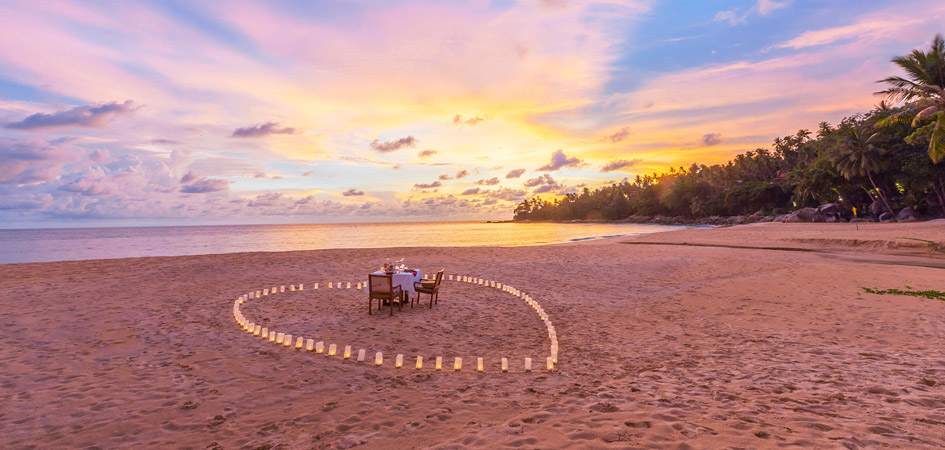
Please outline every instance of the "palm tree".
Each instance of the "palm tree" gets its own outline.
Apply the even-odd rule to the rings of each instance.
[[[895,214],[884,191],[877,185],[874,179],[874,174],[881,171],[883,167],[882,157],[887,152],[871,143],[877,134],[869,135],[868,130],[852,124],[838,130],[841,134],[841,144],[834,153],[833,162],[842,176],[848,180],[854,177],[866,176],[878,196],[892,216],[892,220],[895,220]]]
[[[933,119],[928,153],[934,163],[941,161],[945,156],[945,39],[939,33],[933,40],[929,51],[913,50],[909,55],[892,58],[893,62],[907,73],[908,78],[893,76],[879,81],[890,86],[887,90],[878,92],[894,102],[905,102],[911,106],[901,113],[892,115],[888,118],[887,122],[904,120],[907,116],[912,116],[912,126],[916,127],[925,119]]]

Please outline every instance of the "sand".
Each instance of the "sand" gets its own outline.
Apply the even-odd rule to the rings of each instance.
[[[945,223],[915,224],[768,224],[682,231],[573,244],[533,247],[306,251],[0,265],[0,432],[4,448],[388,448],[769,448],[793,446],[828,448],[945,448],[945,302],[905,296],[865,294],[862,288],[945,289],[945,256],[905,237],[945,242]],[[542,323],[523,302],[482,287],[445,282],[439,304],[368,316],[366,296],[353,290],[306,290],[246,302],[243,312],[288,333],[366,349],[371,362],[375,351],[385,352],[382,367],[276,346],[245,334],[230,318],[232,302],[241,292],[276,285],[361,279],[385,258],[402,259],[429,272],[440,269],[508,282],[533,294],[553,319],[562,348],[556,372],[520,370],[523,357],[534,357],[540,369],[549,343]],[[416,354],[464,359],[461,372],[412,369]],[[505,375],[496,370],[499,356],[508,357],[513,370]],[[488,358],[485,374],[472,371],[477,355]],[[392,368],[396,353],[405,353],[408,367]]]

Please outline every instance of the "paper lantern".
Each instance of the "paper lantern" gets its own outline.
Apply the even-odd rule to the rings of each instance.
[[[349,289],[351,288],[351,283],[349,282],[346,283],[346,288]]]
[[[320,341],[315,344],[315,352],[319,354],[323,353],[324,351],[324,342],[322,341]]]
[[[279,293],[280,291],[280,293],[284,293],[285,291],[285,286],[283,285],[281,286],[280,287]]]
[[[362,288],[362,284],[360,282],[358,283],[356,288],[359,290],[363,289]]]
[[[271,330],[269,333],[269,342],[275,342],[277,335],[275,331]]]
[[[295,348],[299,349],[303,348],[304,342],[304,338],[300,336],[296,339],[296,341]]]
[[[307,339],[305,349],[307,351],[313,351],[314,349],[314,340],[312,339]]]
[[[552,352],[551,356],[549,357],[550,359],[553,363],[557,363],[557,353],[558,355],[557,349],[554,349]]]
[[[460,357],[455,357],[454,362],[454,371],[458,371],[461,370],[462,366],[462,358]]]
[[[298,287],[298,290],[301,291],[303,290],[303,284],[300,283]]]
[[[287,347],[291,346],[292,340],[292,335],[287,334],[287,335],[284,336],[283,341],[283,345]]]
[[[282,344],[285,334],[280,332],[281,333],[277,333],[276,338],[276,344]]]
[[[531,358],[526,357],[525,360],[525,366],[524,364],[525,370],[526,372],[530,372],[532,367],[532,362]]]
[[[435,369],[439,371],[440,370],[442,370],[442,357],[438,356],[437,356],[435,360]]]
[[[490,287],[495,288],[496,284],[495,281],[490,281]]]
[[[548,371],[552,371],[554,368],[554,364],[552,358],[550,356],[546,358],[547,362],[547,369]]]
[[[398,368],[402,367],[403,363],[403,354],[397,354],[395,360],[395,367]]]
[[[503,287],[502,283],[496,283],[498,289],[502,289]]]
[[[262,328],[261,332],[261,336],[265,339],[268,339],[269,333],[268,328]]]
[[[256,326],[254,322],[250,322],[247,326],[247,330],[248,332],[253,333],[255,332]]]
[[[451,282],[453,279],[453,275],[449,275],[448,278]]]
[[[350,358],[351,354],[351,346],[349,345],[345,347],[344,351],[343,358],[346,359]]]
[[[266,289],[263,290],[263,294],[264,296],[268,296],[269,295],[269,291],[267,287]]]
[[[295,290],[295,285],[293,284],[294,285],[290,285],[290,291],[295,291],[296,289]]]
[[[329,282],[328,284],[328,288],[333,288],[333,282]]]
[[[423,359],[422,356],[417,356],[416,362],[416,366],[415,364],[416,369],[422,369],[422,363]]]
[[[483,359],[482,357],[478,357],[477,360],[477,371],[480,372],[484,372]]]
[[[483,285],[483,281],[482,279],[478,279],[478,285]]]
[[[271,294],[274,294],[278,292],[276,286],[273,286],[270,291]]]
[[[318,283],[314,283],[314,285],[313,289],[316,290],[317,290],[319,285]]]
[[[508,372],[508,362],[507,358],[503,358],[505,357],[501,358],[501,368],[502,372]]]
[[[363,362],[365,359],[366,354],[366,350],[364,349],[359,349],[357,360],[359,362]]]
[[[383,361],[383,357],[382,352],[376,352],[375,359],[375,365],[378,366],[382,365]]]
[[[260,325],[256,325],[253,331],[254,336],[260,336],[261,332],[261,327]]]
[[[337,352],[337,348],[336,344],[332,343],[333,344],[330,344],[328,351],[328,356],[335,356]]]
[[[257,299],[261,297],[261,292],[259,291],[255,291],[255,296]]]

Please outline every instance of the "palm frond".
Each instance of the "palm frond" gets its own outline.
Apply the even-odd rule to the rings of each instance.
[[[937,115],[937,120],[932,130],[929,147],[929,156],[935,164],[939,163],[945,156],[945,112],[939,112]]]

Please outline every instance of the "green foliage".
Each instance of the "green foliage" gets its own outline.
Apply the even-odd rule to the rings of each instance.
[[[843,208],[866,212],[874,201],[880,201],[888,212],[907,206],[929,215],[945,216],[945,164],[938,164],[945,156],[945,39],[937,35],[928,51],[917,50],[893,60],[908,76],[882,79],[888,89],[882,92],[887,98],[872,111],[843,119],[836,127],[823,122],[815,133],[802,129],[795,134],[775,139],[771,150],[759,149],[740,154],[727,163],[709,166],[694,164],[688,168],[673,168],[667,173],[638,176],[634,179],[593,190],[587,189],[550,202],[537,198],[524,201],[515,208],[514,220],[622,220],[632,215],[647,216],[663,215],[696,218],[718,215],[748,215],[758,211],[775,213],[828,203],[840,203]]]
[[[876,290],[864,287],[863,289],[866,293],[882,295],[890,294],[895,295],[904,295],[924,298],[928,299],[945,301],[945,292],[933,290],[919,291],[894,289]]]

